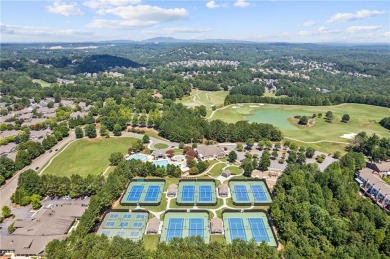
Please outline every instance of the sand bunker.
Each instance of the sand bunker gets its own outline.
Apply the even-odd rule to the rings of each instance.
[[[344,135],[340,136],[341,138],[350,139],[354,139],[354,137],[358,134],[354,133],[350,133],[346,134],[342,134]]]
[[[255,105],[252,105],[249,107],[254,108],[259,107]]]
[[[237,106],[232,106],[233,110],[234,109],[240,108]]]

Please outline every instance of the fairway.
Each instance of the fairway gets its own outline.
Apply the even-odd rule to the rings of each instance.
[[[212,106],[216,106],[217,108],[223,106],[225,97],[227,96],[228,92],[229,91],[211,91],[193,90],[190,96],[183,97],[182,100],[178,100],[177,103],[181,103],[186,106],[191,108],[202,105],[206,106],[207,112],[207,116],[211,115],[212,110]]]
[[[73,174],[78,174],[85,177],[89,174],[98,175],[100,174],[108,167],[109,163],[108,159],[113,152],[122,152],[124,155],[129,147],[138,140],[134,138],[97,138],[95,139],[84,139],[78,140],[70,144],[64,151],[54,158],[51,164],[45,169],[44,174],[51,174],[59,176],[70,176]]]
[[[390,137],[390,132],[379,125],[378,121],[390,114],[390,109],[388,108],[359,104],[346,104],[331,106],[300,106],[296,105],[250,104],[234,104],[220,109],[212,116],[211,120],[220,119],[226,122],[233,123],[242,120],[247,120],[252,122],[269,123],[280,128],[284,134],[284,136],[293,140],[297,140],[305,142],[312,142],[331,141],[348,143],[349,139],[341,138],[342,134],[357,133],[365,131],[369,134],[375,133],[381,136]],[[316,118],[315,125],[311,127],[301,126],[297,124],[297,120],[293,119],[293,115],[309,115],[323,113],[323,118],[327,111],[333,111],[334,119],[332,123],[328,123],[322,118]],[[345,114],[349,114],[351,118],[350,122],[346,123],[340,122],[341,118]],[[317,143],[307,143],[311,145]]]

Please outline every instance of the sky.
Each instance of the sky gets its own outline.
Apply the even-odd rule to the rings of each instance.
[[[0,20],[0,42],[77,42],[111,40],[142,40],[155,37],[172,37],[182,39],[223,39],[244,40],[260,42],[296,42],[319,43],[390,43],[390,1],[355,1],[349,0],[339,1],[333,0],[323,1],[317,0],[305,1],[283,0],[285,1],[213,0],[181,1],[111,0],[49,0],[45,1],[25,0],[0,0],[1,15]]]

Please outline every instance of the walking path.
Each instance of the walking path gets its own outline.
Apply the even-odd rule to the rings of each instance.
[[[347,142],[334,141],[328,140],[311,141],[304,141],[297,139],[289,137],[287,137],[285,136],[284,138],[299,142],[308,144],[325,143],[329,143],[346,144],[351,144]]]

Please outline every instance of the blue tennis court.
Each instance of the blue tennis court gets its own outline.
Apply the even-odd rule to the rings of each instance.
[[[204,220],[201,218],[190,218],[189,221],[189,236],[201,236],[203,239],[204,237]]]
[[[115,213],[111,213],[113,214],[110,214],[110,219],[117,219],[119,215]]]
[[[168,242],[172,239],[176,237],[181,238],[183,233],[183,227],[184,219],[182,218],[170,218],[169,221],[167,230],[166,241]]]
[[[249,218],[248,220],[249,222],[251,231],[253,238],[256,242],[260,242],[264,241],[266,242],[270,242],[270,239],[267,233],[267,231],[264,222],[262,218]]]
[[[195,186],[191,185],[185,185],[187,186],[183,186],[182,195],[182,201],[187,202],[192,202],[194,201],[195,191]]]
[[[147,202],[153,201],[157,201],[158,195],[159,197],[161,187],[153,185],[154,186],[149,186],[145,197],[144,200],[145,201],[149,201]]]
[[[267,201],[267,198],[264,190],[261,185],[251,185],[251,188],[255,201]]]
[[[229,225],[229,229],[231,237],[231,240],[238,239],[240,239],[244,241],[247,241],[247,239],[244,227],[243,219],[241,218],[230,218],[228,219]]]
[[[144,186],[138,185],[132,187],[130,192],[127,197],[127,201],[132,201],[136,202],[139,201],[140,198],[143,190],[144,188]]]
[[[200,186],[199,187],[199,201],[201,202],[205,202],[212,201],[212,193],[211,186],[208,186],[202,185]]]
[[[249,198],[247,190],[245,185],[235,185],[234,187],[234,191],[236,195],[236,197],[238,201],[250,201]]]

